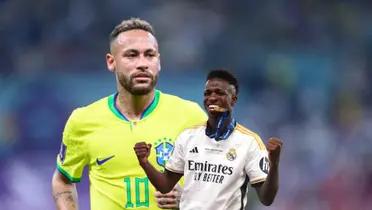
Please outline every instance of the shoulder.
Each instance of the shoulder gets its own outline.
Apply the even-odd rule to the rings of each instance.
[[[192,109],[196,107],[201,107],[195,102],[190,100],[184,99],[178,96],[161,92],[160,91],[160,96],[162,101],[168,104],[179,106],[183,108],[188,108]]]
[[[242,125],[238,123],[237,123],[236,127],[236,131],[243,135],[254,137],[254,136],[258,136],[258,134]]]
[[[73,110],[69,118],[66,123],[64,130],[63,135],[67,137],[68,136],[72,138],[75,136],[79,136],[83,133],[87,133],[90,131],[107,122],[109,110],[108,105],[108,96],[98,100],[86,106],[79,107]]]
[[[180,133],[177,139],[178,141],[183,142],[193,142],[193,140],[199,141],[200,140],[200,136],[204,136],[205,134],[205,124],[199,124],[201,125],[196,125],[185,129]]]
[[[180,97],[174,95],[163,93],[161,93],[160,98],[160,104],[161,110],[162,110],[167,113],[172,115],[174,117],[182,118],[181,121],[185,121],[187,125],[184,127],[187,128],[191,126],[189,125],[195,125],[195,124],[199,125],[203,123],[207,120],[207,116],[203,109],[199,106],[199,104],[193,101],[184,99]]]
[[[249,143],[257,144],[257,145],[261,150],[265,150],[266,148],[262,140],[259,135],[255,132],[238,123],[236,126],[236,131],[237,135],[241,135],[242,136],[249,141]]]
[[[192,126],[189,127],[183,130],[180,134],[180,136],[187,137],[193,137],[201,135],[203,136],[205,135],[205,131],[206,127],[204,122],[203,124],[199,124]]]
[[[70,116],[70,117],[69,121],[80,122],[90,121],[88,120],[91,119],[100,119],[105,112],[107,112],[108,108],[108,100],[110,96],[105,96],[107,97],[102,98],[91,103],[85,106],[77,107],[79,108],[74,109]]]

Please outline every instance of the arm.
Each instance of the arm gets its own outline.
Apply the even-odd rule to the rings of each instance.
[[[155,192],[155,196],[157,204],[158,207],[164,209],[179,209],[180,200],[182,193],[183,189],[182,188],[179,184],[176,184],[176,185],[169,193],[163,194],[158,191]]]
[[[170,192],[182,176],[182,174],[175,173],[167,170],[166,169],[164,173],[159,172],[148,160],[148,156],[150,155],[151,144],[146,144],[145,142],[136,143],[136,144],[134,148],[140,165],[143,169],[148,177],[150,181],[155,187],[158,190],[163,193],[166,193]]]
[[[259,198],[262,204],[268,206],[272,204],[275,198],[278,189],[279,181],[278,182],[279,176],[279,164],[280,154],[282,143],[281,139],[275,138],[270,138],[268,143],[267,145],[267,149],[269,154],[270,168],[268,175],[265,182],[258,183],[252,186],[255,187],[255,188]]]
[[[77,194],[76,185],[72,183],[66,178],[57,170],[54,173],[52,180],[52,192],[55,203],[58,210],[78,210],[78,198]]]

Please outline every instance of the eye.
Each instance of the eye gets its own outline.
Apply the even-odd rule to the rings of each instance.
[[[156,57],[157,56],[157,52],[155,51],[146,51],[145,56],[148,57],[153,58],[151,57]]]
[[[124,53],[124,57],[130,58],[134,58],[134,57],[138,56],[138,52],[131,50],[129,51],[128,51]]]
[[[222,96],[226,95],[226,92],[222,90],[218,89],[220,90],[216,90],[216,94],[220,96]]]
[[[212,93],[210,91],[204,91],[204,96],[208,96]]]

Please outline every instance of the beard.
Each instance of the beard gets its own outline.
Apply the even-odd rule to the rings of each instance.
[[[118,79],[121,86],[133,95],[139,95],[137,96],[144,95],[145,95],[151,92],[155,87],[157,83],[158,77],[158,75],[154,75],[150,74],[149,75],[151,78],[151,82],[144,85],[144,83],[135,83],[135,77],[133,77],[133,75],[118,74]]]

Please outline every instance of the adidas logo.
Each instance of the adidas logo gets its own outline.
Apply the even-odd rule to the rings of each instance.
[[[192,153],[198,153],[198,149],[199,148],[195,147],[193,149],[188,152]]]

